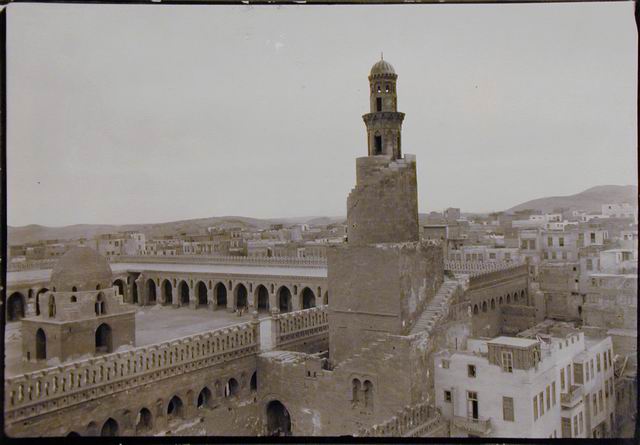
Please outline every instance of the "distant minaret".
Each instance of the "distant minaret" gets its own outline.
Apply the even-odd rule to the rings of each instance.
[[[385,61],[381,54],[381,60],[374,64],[368,77],[370,85],[370,113],[364,115],[363,119],[367,128],[368,156],[377,156],[381,155],[390,156],[394,160],[402,157],[401,150],[401,128],[405,113],[397,112],[397,94],[396,85],[397,75],[392,65]]]

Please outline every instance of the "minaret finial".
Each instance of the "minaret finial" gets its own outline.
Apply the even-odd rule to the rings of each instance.
[[[381,50],[381,60],[385,60],[383,58],[383,53]]]

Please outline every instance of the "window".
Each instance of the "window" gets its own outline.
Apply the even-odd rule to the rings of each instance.
[[[557,259],[557,256],[555,251],[552,251],[551,254],[551,259],[553,260]]]
[[[376,111],[378,112],[382,111],[382,98],[378,97],[377,99],[376,97]]]
[[[599,409],[601,412],[604,408],[603,391],[601,388],[598,392],[599,405]]]
[[[565,387],[565,372],[564,368],[560,370],[560,381],[561,391],[564,391]]]
[[[597,353],[596,357],[597,371],[597,372],[601,372],[601,357],[600,353]]]
[[[443,359],[441,363],[442,363],[442,368],[446,369],[450,369],[449,368],[450,363],[449,360],[447,360]]]
[[[377,135],[374,137],[375,143],[375,149],[374,153],[375,155],[379,155],[382,154],[382,136]]]
[[[552,403],[554,407],[556,404],[556,383],[554,380],[552,383]]]
[[[590,380],[590,376],[588,363],[587,361],[585,368],[586,381],[588,382]]]
[[[514,411],[513,398],[511,397],[504,397],[503,395],[503,419],[506,421],[514,421]]]
[[[588,271],[592,271],[593,269],[593,263],[592,259],[587,259],[586,262],[586,268]]]
[[[546,389],[546,407],[547,411],[550,410],[551,407],[550,386],[547,386]]]
[[[563,251],[562,254],[562,258],[563,260],[567,260],[567,252]]]
[[[539,406],[540,416],[544,415],[544,391],[543,391],[539,393]]]
[[[576,414],[573,418],[573,427],[574,437],[577,437],[578,435],[578,417]]]
[[[447,390],[445,390],[444,393],[444,401],[450,403],[452,400],[452,395],[451,391]]]
[[[597,413],[598,411],[598,408],[596,395],[595,392],[592,396],[593,406],[593,413],[594,417]]]
[[[603,361],[604,367],[605,372],[608,368],[608,363],[607,359],[608,351],[604,351]]]
[[[590,239],[592,243],[595,243],[596,241],[596,234],[595,232],[591,232],[590,235]]]
[[[546,259],[544,260],[548,259],[548,252],[545,250],[543,253],[543,259]]]
[[[505,372],[513,373],[513,357],[511,352],[502,352],[502,370]]]
[[[584,430],[583,412],[581,410],[579,413],[579,433],[582,434]]]
[[[493,259],[492,260],[496,259],[496,254],[494,253],[489,253],[489,259]]]
[[[510,252],[506,252],[505,255],[505,260],[509,261],[510,259],[511,261],[511,254]]]
[[[608,350],[608,355],[609,365],[611,368],[612,364],[612,353],[611,349]]]
[[[538,409],[537,396],[534,396],[533,399],[533,406],[534,420],[535,422],[538,418]]]
[[[593,378],[595,376],[594,369],[594,361],[593,357],[590,361],[590,367],[591,377]]]
[[[476,369],[475,365],[468,365],[468,377],[475,378],[476,376]]]
[[[564,237],[559,237],[559,245],[560,247],[564,247]]]
[[[552,247],[553,245],[553,239],[552,237],[548,237],[547,242],[548,247]]]

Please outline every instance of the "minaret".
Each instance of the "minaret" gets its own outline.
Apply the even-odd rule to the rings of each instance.
[[[397,95],[396,84],[397,76],[392,65],[383,59],[381,54],[381,60],[374,64],[368,77],[370,86],[370,113],[363,115],[363,119],[367,128],[368,156],[375,156],[384,155],[396,159],[401,158],[401,128],[405,113],[397,112]]]
[[[380,60],[373,65],[369,76],[371,113],[363,115],[368,137],[368,155],[356,158],[356,184],[347,198],[347,242],[327,249],[328,264],[327,275],[331,298],[329,324],[330,328],[330,361],[340,363],[383,334],[406,335],[412,328],[426,303],[433,297],[443,279],[442,249],[419,242],[417,182],[415,155],[401,154],[400,135],[404,114],[397,111],[396,72],[386,60]]]
[[[369,76],[371,112],[362,116],[367,127],[368,156],[357,158],[356,163],[356,186],[347,199],[348,243],[355,244],[384,243],[417,241],[419,236],[418,225],[417,184],[415,157],[411,155],[401,156],[401,128],[405,113],[397,112],[397,91],[396,87],[397,75],[392,65],[383,59],[372,65]]]

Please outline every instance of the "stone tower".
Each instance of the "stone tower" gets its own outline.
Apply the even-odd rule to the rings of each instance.
[[[397,76],[392,66],[382,59],[372,67],[369,75],[370,91],[370,113],[362,115],[367,128],[368,156],[386,155],[395,160],[401,157],[401,128],[405,113],[397,112],[397,95],[396,84]]]
[[[396,73],[388,61],[380,60],[372,68],[369,75],[371,112],[363,116],[366,125],[368,138],[368,156],[356,159],[356,185],[347,198],[347,243],[328,250],[328,284],[331,297],[330,312],[330,358],[335,364],[343,361],[382,334],[406,335],[415,323],[427,301],[433,296],[443,280],[443,266],[442,249],[419,242],[416,165],[415,156],[401,154],[401,125],[405,114],[397,112]]]
[[[368,156],[356,159],[356,186],[349,195],[347,203],[348,225],[348,241],[352,244],[417,241],[419,237],[416,170],[415,157],[411,155],[401,157],[401,129],[404,113],[397,112],[397,92],[396,85],[397,75],[393,67],[387,61],[381,60],[372,66],[369,77],[371,112],[363,116],[367,130]]]

